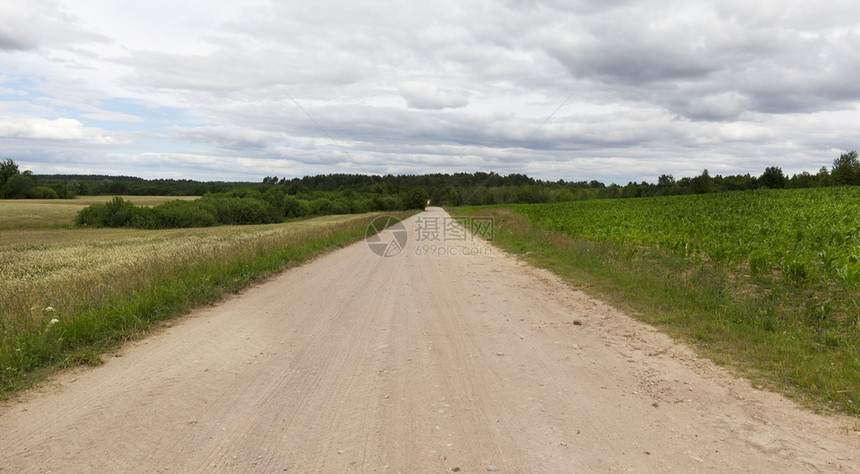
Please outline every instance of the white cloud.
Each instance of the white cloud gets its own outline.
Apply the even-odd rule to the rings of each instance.
[[[82,123],[75,119],[61,118],[52,120],[37,118],[28,118],[22,119],[18,118],[0,117],[0,137],[6,138],[67,141],[82,142],[98,145],[116,144],[120,141],[100,130],[84,127]]]
[[[7,1],[0,8],[0,134],[5,137],[3,154],[25,158],[42,169],[97,169],[99,161],[126,174],[156,177],[178,172],[197,179],[244,179],[313,173],[475,171],[524,172],[551,179],[652,180],[660,174],[760,172],[768,165],[813,170],[832,161],[833,150],[857,148],[860,95],[860,4],[848,0],[792,1],[580,0],[497,0],[424,2],[319,0],[312,2],[193,0],[188,2],[83,0]]]
[[[450,89],[441,89],[433,85],[425,84],[414,82],[406,82],[399,85],[400,91],[410,107],[418,109],[427,109],[436,110],[448,108],[460,108],[468,105],[468,100],[464,92]]]
[[[721,136],[728,140],[735,141],[751,141],[761,142],[765,139],[769,139],[773,138],[773,133],[769,128],[758,124],[753,123],[734,122],[720,126],[720,132]]]

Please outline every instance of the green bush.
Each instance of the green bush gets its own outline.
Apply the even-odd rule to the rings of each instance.
[[[307,201],[296,198],[296,197],[288,195],[284,197],[284,203],[283,207],[284,211],[284,216],[288,218],[297,218],[306,216],[311,214],[311,209]]]
[[[334,206],[331,200],[324,198],[320,198],[310,202],[311,213],[315,215],[324,215],[333,214]]]
[[[152,212],[145,213],[151,220],[151,224],[142,222],[134,227],[147,228],[174,228],[207,227],[218,225],[215,206],[208,202],[204,202],[200,200],[189,201],[175,200],[163,204],[151,209],[146,209]]]
[[[77,214],[75,218],[75,225],[94,227],[104,227],[104,217],[106,204],[93,204],[81,210]]]
[[[240,190],[222,194],[208,194],[199,199],[191,201],[174,200],[152,208],[137,206],[116,196],[108,203],[91,205],[79,211],[74,222],[79,225],[94,227],[129,227],[147,229],[202,227],[218,225],[241,225],[279,223],[284,217],[295,218],[316,215],[361,213],[373,210],[374,204],[392,205],[396,208],[396,202],[351,200],[340,198],[333,201],[324,197],[311,201],[284,194],[279,190],[273,188],[262,194],[256,191]]]
[[[37,187],[35,179],[31,176],[27,174],[14,174],[9,176],[0,190],[0,198],[5,199],[20,199],[27,198],[30,191]]]
[[[421,187],[416,187],[408,190],[404,195],[401,201],[401,209],[406,210],[417,209],[424,210],[429,199],[429,195],[425,188]]]
[[[75,221],[77,225],[96,227],[130,227],[146,229],[180,228],[189,227],[205,227],[219,224],[216,216],[216,208],[212,203],[201,200],[189,201],[171,201],[152,208],[136,206],[132,203],[115,196],[110,202],[103,204],[93,204],[81,210],[77,215]]]
[[[26,192],[26,197],[30,199],[58,199],[59,197],[55,190],[49,187],[43,186],[35,186],[30,188]]]
[[[115,197],[105,205],[104,222],[104,226],[109,227],[123,227],[130,226],[138,207],[129,201],[125,201],[120,197]]]
[[[215,214],[219,223],[224,224],[242,225],[274,223],[280,221],[282,215],[280,211],[267,202],[250,197],[233,197],[227,196],[207,195],[200,199],[200,201],[212,204],[215,210]]]
[[[139,213],[139,209],[132,203],[124,200],[120,197],[114,197],[112,200],[104,204],[94,204],[87,207],[78,212],[75,221],[77,225],[96,227],[124,227],[131,226],[132,222]]]
[[[353,212],[352,207],[351,201],[343,198],[334,201],[332,207],[332,214],[349,214]]]
[[[58,198],[63,199],[73,199],[77,195],[73,191],[66,187],[66,185],[62,183],[55,183],[50,185],[50,187],[56,194]]]
[[[285,192],[283,187],[272,187],[262,194],[262,199],[264,200],[276,209],[280,209],[284,208],[285,202]]]
[[[15,175],[20,174],[19,166],[10,158],[4,158],[0,163],[0,188],[2,188],[6,183],[8,179]]]

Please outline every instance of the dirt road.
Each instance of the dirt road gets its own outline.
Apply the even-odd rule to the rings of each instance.
[[[129,345],[102,366],[63,374],[46,386],[0,407],[0,471],[5,472],[488,472],[589,472],[598,471],[687,472],[860,471],[860,435],[851,429],[856,420],[813,415],[772,393],[758,391],[628,316],[563,285],[550,274],[528,266],[479,241],[445,248],[449,255],[423,254],[413,220],[406,222],[410,240],[398,256],[379,258],[362,242],[313,261],[210,308],[201,309],[151,337]],[[431,208],[422,218],[442,218],[442,210]],[[479,255],[462,256],[464,246]]]

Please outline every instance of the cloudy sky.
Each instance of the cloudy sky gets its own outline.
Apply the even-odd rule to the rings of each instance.
[[[72,0],[4,0],[0,5],[0,157],[9,157],[36,173],[87,173],[216,180],[259,180],[268,175],[291,177],[334,172],[419,174],[431,172],[488,171],[525,174],[550,180],[653,181],[662,173],[693,177],[707,167],[711,174],[761,173],[766,166],[780,166],[789,174],[828,165],[843,151],[860,148],[860,3],[855,0],[574,0],[374,1]]]

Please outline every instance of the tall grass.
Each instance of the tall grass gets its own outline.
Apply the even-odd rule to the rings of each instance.
[[[216,299],[271,274],[300,263],[325,251],[354,242],[364,236],[368,224],[376,214],[354,216],[331,216],[285,224],[148,231],[125,229],[64,229],[4,231],[0,234],[0,334],[0,395],[39,378],[40,370],[96,361],[104,350],[122,341],[136,337],[156,322]]]

